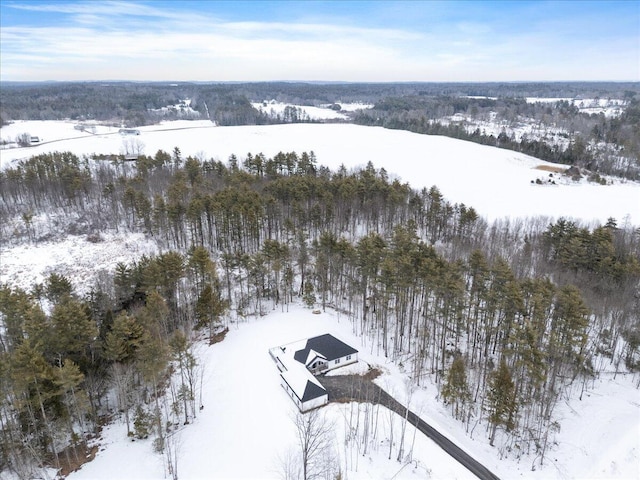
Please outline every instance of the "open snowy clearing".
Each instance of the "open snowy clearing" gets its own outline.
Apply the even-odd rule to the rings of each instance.
[[[370,347],[352,334],[350,322],[330,312],[316,316],[300,306],[290,306],[290,312],[274,311],[265,317],[231,326],[225,340],[213,346],[198,343],[198,358],[205,366],[202,396],[203,409],[194,423],[180,430],[178,474],[183,479],[226,478],[279,478],[282,472],[280,459],[297,446],[292,418],[297,409],[280,385],[277,370],[267,351],[272,346],[329,332],[360,350],[360,364],[335,374],[362,369],[367,363],[380,368],[385,373],[376,381],[402,401],[406,401],[406,376],[397,367],[371,352]],[[449,416],[446,407],[436,402],[436,387],[430,384],[414,393],[409,407],[481,462],[501,478],[559,479],[574,478],[638,479],[640,454],[640,410],[631,378],[620,377],[600,380],[584,394],[583,400],[562,404],[557,413],[562,425],[544,468],[531,472],[532,457],[518,462],[512,458],[498,459],[498,449],[490,447],[480,426],[473,440],[464,433],[464,427]],[[416,435],[411,464],[397,463],[394,455],[388,460],[389,412],[381,408],[379,422],[379,445],[363,456],[344,444],[345,415],[358,405],[343,404],[326,407],[320,411],[335,425],[335,445],[345,479],[417,478],[464,479],[474,477],[420,433]],[[164,474],[161,457],[153,453],[151,440],[130,442],[123,424],[114,424],[103,431],[100,451],[94,460],[69,476],[70,480],[129,479],[162,479]],[[395,442],[399,439],[402,418],[394,416]],[[405,439],[407,450],[413,441],[413,429],[408,426]]]
[[[156,244],[142,234],[132,233],[120,234],[101,234],[99,243],[90,242],[85,236],[69,236],[64,239],[33,244],[26,244],[14,246],[0,245],[0,283],[6,283],[30,291],[35,283],[42,283],[52,272],[66,276],[71,282],[77,294],[83,296],[95,285],[96,278],[102,272],[113,273],[117,263],[122,262],[128,264],[144,255],[152,255],[158,253]]]
[[[526,99],[527,103],[555,103],[565,101],[577,107],[581,113],[598,114],[603,114],[607,117],[613,117],[621,115],[624,110],[625,101],[621,99],[599,98],[582,99],[578,98],[558,98],[536,97],[527,97]]]
[[[293,421],[297,408],[280,385],[278,371],[267,350],[276,345],[329,332],[359,348],[361,342],[351,334],[349,322],[329,314],[313,315],[308,309],[292,306],[289,313],[274,312],[263,318],[231,327],[224,341],[213,346],[199,345],[199,359],[205,366],[202,397],[204,408],[195,422],[180,430],[178,471],[181,479],[228,478],[248,478],[257,479],[282,478],[281,460],[297,447]],[[470,479],[474,477],[433,443],[418,433],[416,437],[412,463],[408,465],[395,461],[396,447],[392,459],[388,461],[388,436],[389,412],[381,408],[379,423],[379,447],[364,456],[349,452],[344,445],[344,423],[350,404],[331,405],[321,411],[334,426],[335,437],[333,442],[346,478],[354,479],[389,478],[406,479],[426,476],[430,471],[430,478],[449,479]],[[67,478],[72,480],[127,479],[163,479],[162,457],[153,453],[151,440],[132,442],[127,439],[124,425],[116,424],[104,430],[101,450],[93,461]],[[399,438],[402,419],[394,415],[395,439]],[[413,429],[408,426],[405,440],[410,446],[413,436]],[[365,360],[374,361],[373,355],[362,353]]]
[[[343,112],[354,112],[358,110],[373,108],[374,105],[361,103],[350,103],[336,102],[340,107],[339,111],[331,109],[331,105],[310,106],[306,105],[298,105],[279,102],[273,100],[268,101],[252,103],[253,108],[266,114],[272,117],[282,115],[287,107],[291,107],[296,108],[299,112],[310,120],[347,120],[349,117]]]
[[[320,164],[334,169],[344,164],[347,168],[364,167],[369,160],[378,168],[385,168],[389,174],[418,189],[437,185],[448,200],[473,207],[487,219],[545,216],[551,218],[568,217],[590,221],[604,222],[611,216],[621,223],[627,220],[634,225],[640,224],[640,184],[632,182],[603,186],[584,182],[544,186],[531,184],[541,175],[536,166],[553,164],[516,152],[439,136],[421,135],[403,131],[343,124],[299,124],[264,126],[214,127],[209,121],[179,121],[138,128],[140,135],[121,135],[112,131],[92,135],[74,130],[72,122],[20,122],[3,128],[0,133],[1,138],[11,138],[23,131],[47,139],[50,143],[0,151],[0,163],[3,168],[18,160],[49,151],[71,151],[78,155],[105,154],[120,154],[131,148],[152,156],[159,148],[170,152],[178,145],[184,157],[191,155],[203,159],[213,158],[225,162],[232,153],[242,158],[249,152],[272,156],[281,151],[314,151]],[[64,131],[73,132],[72,139],[65,140]],[[56,134],[62,139],[51,143]]]
[[[277,102],[263,102],[261,103],[252,103],[253,108],[264,113],[270,117],[282,116],[287,108],[294,108],[299,112],[301,116],[310,120],[334,120],[338,119],[343,120],[349,119],[345,114],[331,109],[327,107],[306,106],[289,104]]]

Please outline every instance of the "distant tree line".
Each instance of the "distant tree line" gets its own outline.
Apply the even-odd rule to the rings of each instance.
[[[435,97],[418,95],[384,98],[377,102],[374,108],[357,112],[354,119],[355,123],[410,131],[423,134],[441,135],[517,151],[551,162],[577,166],[597,173],[615,175],[634,180],[640,180],[640,92],[636,89],[621,92],[621,100],[628,101],[621,116],[613,117],[583,113],[574,105],[566,101],[554,103],[529,103],[523,98],[477,98],[442,96]],[[446,119],[456,114],[461,114],[475,120],[516,124],[523,119],[528,119],[539,123],[542,128],[562,128],[567,131],[568,145],[564,146],[550,140],[523,137],[518,140],[503,130],[500,134],[487,133],[477,127],[472,131],[466,128],[464,122],[452,122]]]
[[[276,100],[280,102],[301,105],[325,105],[339,102],[388,103],[402,97],[415,103],[413,109],[423,108],[419,105],[431,97],[445,97],[451,100],[464,102],[467,95],[505,98],[544,97],[622,98],[627,91],[638,92],[638,85],[634,83],[585,82],[529,83],[515,84],[505,83],[318,83],[274,82],[246,83],[203,83],[185,82],[173,84],[157,82],[143,83],[137,82],[25,83],[3,82],[0,91],[0,119],[4,123],[10,120],[48,120],[71,119],[124,120],[132,126],[158,122],[158,114],[149,111],[176,104],[186,98],[191,99],[193,108],[204,118],[210,118],[224,124],[242,124],[261,123],[266,120],[246,108],[250,101]],[[177,113],[165,112],[168,119]],[[213,114],[218,110],[222,113],[221,118]],[[455,111],[459,111],[459,105],[454,105]]]

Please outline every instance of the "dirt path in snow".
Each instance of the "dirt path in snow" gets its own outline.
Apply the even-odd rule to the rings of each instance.
[[[482,480],[499,480],[499,478],[446,437],[424,421],[417,415],[408,409],[371,380],[365,377],[357,375],[343,375],[339,376],[329,376],[317,377],[328,392],[330,402],[340,402],[349,401],[368,402],[385,406],[402,417],[406,417],[409,423],[413,425],[424,434],[475,475]]]

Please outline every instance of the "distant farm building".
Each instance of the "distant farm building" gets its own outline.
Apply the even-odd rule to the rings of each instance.
[[[303,412],[328,404],[328,393],[313,374],[324,373],[335,368],[358,362],[358,351],[350,346],[329,334],[319,336],[282,346],[270,348],[269,353],[279,369],[281,380],[281,385],[292,399],[298,408]]]
[[[140,135],[140,131],[137,129],[133,129],[122,128],[118,130],[121,135]]]
[[[31,136],[30,138],[30,142],[31,144],[38,143],[40,142],[40,138],[37,136]]]

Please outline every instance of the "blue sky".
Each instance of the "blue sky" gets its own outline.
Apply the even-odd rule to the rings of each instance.
[[[640,0],[615,1],[337,1],[94,1],[0,0],[0,79],[4,81],[74,80],[243,81],[296,80],[307,81],[534,81],[599,80],[640,81]]]

